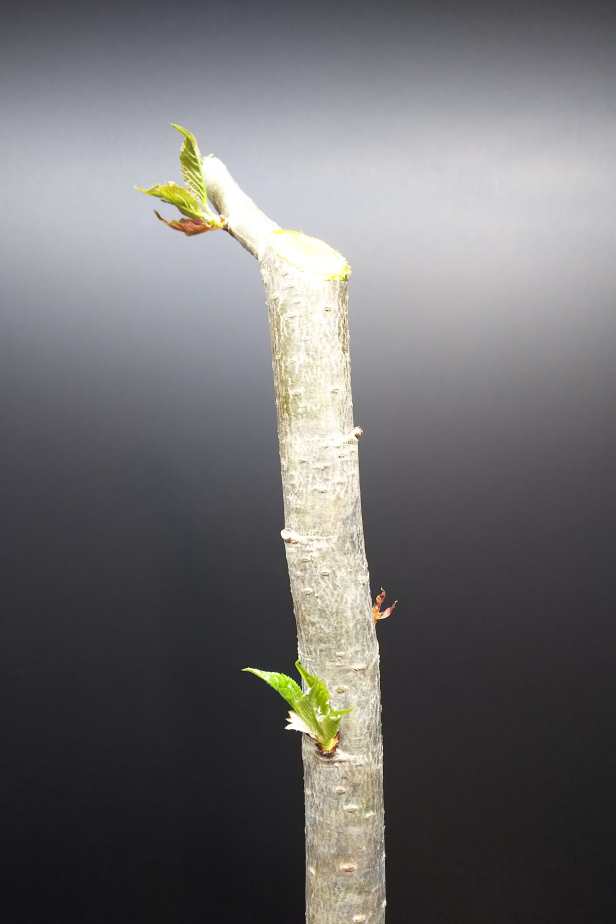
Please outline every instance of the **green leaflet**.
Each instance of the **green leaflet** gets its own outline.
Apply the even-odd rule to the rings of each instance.
[[[139,187],[135,187],[143,193],[160,198],[163,201],[177,207],[181,213],[189,217],[202,219],[206,217],[199,203],[191,193],[182,187],[171,181],[163,185],[158,184],[146,190]]]
[[[307,694],[315,709],[320,711],[322,708],[329,704],[329,693],[327,687],[323,681],[315,675],[310,675],[301,664],[298,659],[295,666],[309,688]]]
[[[289,703],[296,714],[304,722],[310,736],[316,740],[324,752],[332,754],[337,745],[339,724],[342,717],[353,711],[353,707],[343,710],[331,709],[329,692],[325,683],[315,675],[310,675],[298,660],[295,666],[307,685],[305,694],[295,681],[287,675],[248,668],[242,670],[253,673],[268,683]]]
[[[184,139],[180,153],[180,168],[187,188],[208,213],[207,200],[207,193],[202,168],[202,157],[195,136],[181,126],[171,123],[172,127],[184,135]]]
[[[280,673],[264,671],[246,667],[243,671],[251,672],[262,679],[271,686],[295,709],[297,701],[303,696],[302,691],[298,684],[291,678],[286,675]]]
[[[337,711],[331,710],[330,714],[321,717],[320,723],[324,736],[325,740],[329,741],[334,740],[338,732],[341,717],[353,710],[348,708],[347,710]]]
[[[295,711],[311,731],[311,736],[317,739],[320,743],[328,737],[322,728],[317,715],[308,697],[304,696],[296,703]]]

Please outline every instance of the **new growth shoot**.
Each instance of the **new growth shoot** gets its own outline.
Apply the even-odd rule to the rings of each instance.
[[[172,123],[173,127],[185,136],[180,153],[180,167],[187,189],[171,181],[162,185],[158,184],[148,189],[136,188],[143,193],[157,197],[164,202],[175,206],[186,217],[175,221],[167,221],[154,209],[157,218],[173,229],[181,231],[189,237],[211,230],[224,228],[224,217],[213,214],[208,206],[207,193],[202,166],[202,157],[195,136],[185,129]]]
[[[242,669],[256,675],[265,681],[278,692],[292,707],[288,720],[287,730],[297,730],[310,736],[316,743],[317,747],[322,753],[332,755],[336,749],[340,737],[339,726],[341,718],[352,711],[353,707],[343,710],[331,709],[330,696],[327,686],[318,676],[309,674],[298,660],[295,666],[307,685],[305,694],[295,681],[287,675],[250,668]]]

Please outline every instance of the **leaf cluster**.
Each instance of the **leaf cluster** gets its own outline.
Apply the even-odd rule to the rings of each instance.
[[[316,741],[319,749],[326,753],[332,753],[336,748],[339,737],[339,726],[341,718],[352,711],[353,707],[343,710],[336,710],[331,707],[329,691],[325,683],[318,676],[309,674],[298,659],[296,666],[306,685],[305,693],[292,678],[284,674],[249,668],[242,669],[256,675],[264,680],[280,694],[292,707],[288,728],[303,731]]]
[[[224,227],[222,218],[213,214],[208,206],[207,193],[202,167],[202,156],[194,135],[180,126],[172,123],[173,127],[185,136],[180,152],[180,168],[187,189],[171,181],[153,186],[149,189],[135,188],[144,193],[156,197],[167,203],[175,206],[186,218],[175,221],[166,221],[154,210],[158,218],[172,228],[182,231],[189,236]]]

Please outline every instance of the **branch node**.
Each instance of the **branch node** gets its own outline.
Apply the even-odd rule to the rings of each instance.
[[[325,540],[327,537],[312,535],[302,535],[293,530],[285,528],[281,532],[281,536],[284,542],[288,544],[307,544],[316,540]]]

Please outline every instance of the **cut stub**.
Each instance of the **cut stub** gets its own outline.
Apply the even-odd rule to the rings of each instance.
[[[387,618],[391,613],[395,607],[398,601],[395,601],[390,607],[383,611],[381,611],[381,606],[385,600],[386,594],[382,587],[381,589],[381,593],[377,596],[375,604],[373,608],[373,616],[375,625],[377,621]]]
[[[351,269],[341,254],[321,240],[308,236],[302,233],[283,229],[277,229],[271,233],[269,240],[272,250],[280,257],[302,271],[312,273],[326,280],[348,280]]]

